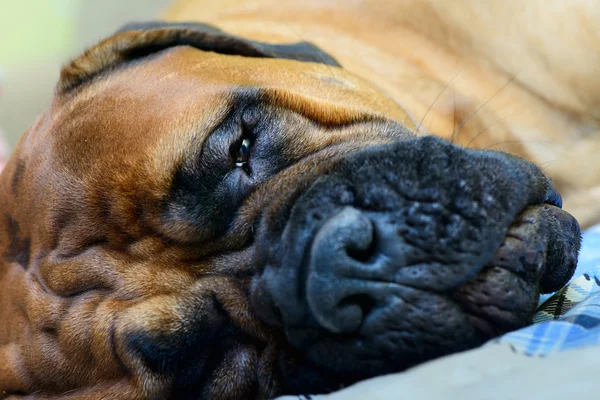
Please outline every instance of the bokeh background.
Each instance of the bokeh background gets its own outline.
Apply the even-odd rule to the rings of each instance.
[[[0,0],[0,128],[4,134],[8,143],[8,151],[13,148],[20,136],[49,103],[62,64],[89,46],[118,29],[127,22],[154,19],[160,16],[173,0]]]

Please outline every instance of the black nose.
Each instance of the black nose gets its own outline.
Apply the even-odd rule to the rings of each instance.
[[[322,327],[333,333],[349,333],[357,330],[366,316],[370,313],[377,301],[377,295],[369,278],[376,272],[378,256],[376,242],[376,231],[372,222],[365,213],[348,206],[327,221],[317,234],[312,246],[306,290],[307,301],[313,316]]]

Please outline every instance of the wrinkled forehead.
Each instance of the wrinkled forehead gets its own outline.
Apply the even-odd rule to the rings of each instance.
[[[191,149],[198,148],[211,131],[236,104],[241,95],[295,111],[318,123],[332,126],[381,117],[408,124],[406,114],[396,103],[363,81],[341,69],[319,64],[279,59],[253,58],[205,52],[188,47],[176,47],[133,63],[124,68],[108,73],[66,101],[58,101],[53,113],[54,127],[52,135],[58,154],[86,154],[87,163],[97,157],[103,157],[106,163],[117,162],[128,165],[139,165],[142,160],[147,164],[150,159],[153,169],[165,171],[165,163],[174,164]],[[87,165],[78,165],[70,159],[68,165],[81,171]],[[147,173],[159,173],[155,170]]]
[[[229,103],[235,93],[252,91],[261,93],[261,99],[292,109],[322,124],[342,124],[376,115],[401,122],[406,120],[406,113],[392,100],[365,82],[342,69],[322,64],[270,58],[255,58],[206,52],[183,46],[167,50],[110,75],[91,87],[81,98],[92,96],[98,101],[119,99],[155,115],[174,114],[187,110],[197,112],[218,114],[219,107]]]
[[[396,119],[406,118],[404,111],[392,100],[373,88],[366,82],[340,68],[322,64],[274,58],[256,58],[205,52],[187,47],[176,47],[165,52],[149,62],[144,63],[143,67],[129,71],[137,74],[139,80],[135,83],[140,84],[148,78],[158,79],[157,84],[173,85],[176,93],[186,92],[186,88],[178,86],[180,82],[171,82],[180,79],[188,89],[204,95],[219,94],[245,88],[260,89],[270,93],[281,93],[277,100],[285,103],[285,97],[298,97],[297,102],[304,100],[326,108],[337,107],[340,113],[354,113],[373,113]]]

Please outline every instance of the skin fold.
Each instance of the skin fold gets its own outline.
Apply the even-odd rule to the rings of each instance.
[[[0,206],[3,210],[0,233],[0,389],[6,399],[263,399],[281,394],[330,391],[364,378],[405,369],[427,360],[480,345],[492,337],[529,324],[540,292],[554,291],[568,281],[576,264],[580,232],[576,219],[561,209],[562,201],[550,178],[538,166],[517,156],[491,150],[467,149],[432,136],[419,136],[405,109],[376,87],[321,56],[305,44],[282,48],[230,35],[203,26],[156,24],[130,27],[85,52],[63,69],[52,104],[23,136],[0,178]]]

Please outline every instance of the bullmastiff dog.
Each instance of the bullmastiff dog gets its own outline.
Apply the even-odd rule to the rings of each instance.
[[[188,23],[132,24],[77,57],[63,68],[52,103],[22,138],[0,178],[0,397],[4,399],[267,399],[281,394],[327,392],[369,377],[402,370],[434,358],[472,348],[500,334],[529,324],[540,293],[555,291],[567,282],[576,264],[580,232],[576,219],[561,208],[561,198],[545,170],[524,158],[491,149],[468,148],[434,136],[419,134],[421,124],[387,91],[349,71],[335,57],[309,42],[275,44],[235,35],[208,25]]]

